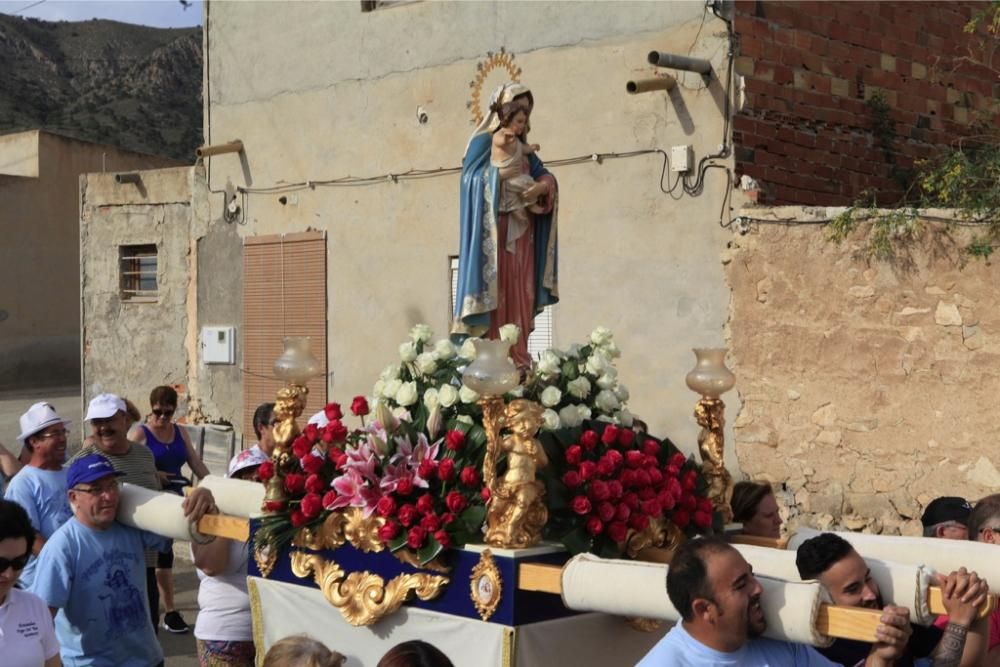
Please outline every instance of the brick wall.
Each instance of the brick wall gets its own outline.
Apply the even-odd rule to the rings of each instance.
[[[757,187],[750,183],[750,199],[769,204],[845,205],[866,190],[877,190],[880,205],[897,204],[912,176],[913,162],[937,154],[959,137],[971,134],[977,121],[1000,124],[1000,84],[996,73],[957,60],[975,46],[976,39],[962,31],[968,20],[986,3],[958,2],[784,2],[736,1],[735,29],[738,37],[736,70],[745,80],[745,103],[733,121],[737,173],[755,179]],[[879,92],[887,107],[880,115],[869,100]]]

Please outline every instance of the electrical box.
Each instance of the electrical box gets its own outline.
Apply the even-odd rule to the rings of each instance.
[[[692,153],[692,147],[689,145],[681,145],[679,146],[673,146],[671,150],[670,163],[670,168],[671,172],[680,173],[685,173],[691,171],[693,158]]]
[[[201,335],[202,361],[209,364],[235,364],[235,327],[207,326],[202,328]]]

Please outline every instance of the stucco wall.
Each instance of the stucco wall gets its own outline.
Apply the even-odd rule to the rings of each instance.
[[[735,424],[736,450],[743,473],[787,485],[793,520],[824,528],[834,523],[852,529],[918,533],[920,512],[933,497],[956,494],[974,500],[1000,488],[1000,457],[995,446],[1000,432],[991,403],[1000,390],[996,369],[1000,359],[1000,266],[968,258],[962,250],[966,234],[928,221],[926,234],[917,242],[906,244],[895,262],[868,262],[859,257],[863,229],[842,245],[831,244],[822,225],[760,225],[735,241],[726,265],[732,296],[730,325],[733,366],[744,407]],[[753,216],[804,221],[827,218],[837,210],[785,208],[753,211]]]
[[[458,166],[472,127],[467,103],[477,62],[504,46],[512,53],[535,97],[531,140],[541,144],[543,160],[693,144],[696,160],[718,148],[723,132],[721,85],[710,92],[696,75],[686,75],[674,94],[625,95],[625,81],[654,74],[645,57],[651,49],[711,58],[717,72],[725,72],[727,42],[724,24],[697,3],[657,2],[411,3],[363,14],[357,3],[206,2],[206,136],[212,144],[241,138],[246,154],[218,156],[209,161],[210,187],[220,189],[228,182],[257,189],[278,184]],[[694,444],[696,428],[690,414],[695,397],[684,385],[684,374],[694,365],[690,347],[721,344],[729,297],[718,255],[729,237],[718,225],[725,180],[720,171],[710,172],[703,195],[673,199],[660,190],[662,159],[655,155],[553,168],[560,185],[560,302],[553,316],[558,347],[582,340],[596,324],[614,328],[624,353],[619,369],[633,396],[631,408],[686,448]],[[329,250],[329,365],[338,379],[330,394],[342,400],[367,392],[414,322],[428,322],[442,336],[448,327],[448,257],[458,251],[458,175],[359,187],[316,187],[285,193],[287,204],[279,204],[279,193],[247,195],[240,235],[326,230]],[[221,216],[221,198],[212,198],[212,218]],[[417,121],[418,105],[429,115],[426,125]]]
[[[0,310],[7,312],[0,320],[0,388],[22,388],[52,385],[76,385],[80,379],[79,174],[91,171],[118,171],[158,167],[177,163],[171,160],[121,151],[113,147],[75,140],[35,130],[0,138],[0,163],[16,168],[3,170],[23,176],[0,176],[0,225],[5,235],[0,247],[0,261],[5,279],[0,281]]]
[[[189,322],[187,307],[190,281],[190,238],[196,234],[192,227],[190,168],[176,168],[143,172],[141,185],[115,183],[113,174],[88,174],[80,178],[81,200],[80,244],[82,261],[83,377],[82,396],[84,403],[100,392],[111,392],[131,398],[142,411],[148,410],[148,392],[157,385],[172,384],[187,385],[189,353],[186,346]],[[154,304],[122,301],[119,289],[118,247],[125,244],[156,244],[158,253],[158,299]]]

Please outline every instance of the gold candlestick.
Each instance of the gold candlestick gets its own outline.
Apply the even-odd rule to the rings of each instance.
[[[272,420],[277,420],[272,432],[275,444],[272,456],[274,473],[268,484],[264,502],[265,511],[276,503],[283,503],[288,499],[284,486],[284,480],[292,465],[291,443],[301,433],[296,420],[304,411],[308,395],[307,382],[322,372],[320,364],[310,351],[310,338],[303,336],[284,337],[284,350],[274,363],[275,376],[286,381],[286,386],[277,392]]]
[[[698,441],[702,462],[702,470],[708,482],[707,496],[712,500],[715,510],[721,512],[725,524],[732,521],[732,512],[730,504],[733,486],[732,477],[725,466],[724,423],[725,405],[719,397],[735,385],[735,377],[725,364],[726,348],[694,349],[697,361],[695,367],[686,377],[687,386],[702,396],[695,407],[694,415],[697,422],[702,428]]]
[[[508,357],[510,341],[475,339],[476,359],[463,371],[463,382],[482,396],[479,403],[483,411],[483,425],[487,438],[487,449],[483,469],[483,480],[490,492],[490,499],[487,505],[486,542],[493,546],[512,548],[529,546],[539,541],[542,528],[547,520],[547,511],[542,500],[545,485],[535,479],[536,468],[547,464],[544,452],[535,435],[542,422],[542,407],[526,399],[518,399],[505,406],[503,395],[516,387],[520,380],[519,372]],[[502,451],[508,452],[508,467],[502,479],[497,478],[496,463]],[[501,439],[501,430],[507,426],[513,433]]]

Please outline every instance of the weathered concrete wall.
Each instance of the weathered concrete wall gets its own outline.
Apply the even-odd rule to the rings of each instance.
[[[214,224],[208,224],[208,197],[198,193],[198,188],[205,188],[205,180],[196,178],[194,201],[205,204],[196,210],[195,217],[204,221],[201,227],[206,233],[195,241],[197,257],[197,303],[198,331],[205,326],[235,326],[238,332],[243,322],[242,301],[242,243],[235,225],[219,221]],[[239,423],[242,410],[242,377],[239,364],[203,364],[200,351],[191,366],[196,369],[196,381],[192,381],[191,394],[197,401],[198,417],[203,421]],[[242,358],[242,351],[237,343],[236,360]]]
[[[0,310],[6,314],[0,318],[0,388],[22,388],[50,385],[76,385],[80,379],[80,347],[79,174],[91,171],[121,171],[172,165],[175,161],[118,150],[114,147],[80,141],[40,131],[31,131],[0,137],[0,162],[3,173],[16,176],[0,176],[0,227],[5,235],[0,247],[0,258],[4,279],[0,281]]]
[[[793,520],[824,528],[835,523],[851,529],[918,533],[921,510],[934,496],[959,495],[974,500],[1000,488],[1000,456],[995,447],[1000,431],[991,403],[1000,390],[1000,294],[1000,266],[966,258],[962,250],[964,233],[929,223],[924,238],[906,247],[896,263],[867,262],[859,258],[862,230],[841,246],[828,242],[824,226],[759,225],[747,236],[737,238],[725,261],[732,294],[730,329],[733,365],[744,407],[735,424],[736,447],[741,469],[747,476],[787,484]],[[754,211],[754,216],[799,220],[828,217],[828,210],[786,208]]]
[[[189,356],[186,344],[189,315],[187,309],[190,274],[190,240],[193,236],[191,202],[191,168],[176,168],[142,172],[141,186],[115,183],[113,174],[88,174],[80,178],[81,204],[80,244],[82,261],[83,379],[82,391],[84,403],[100,392],[111,392],[131,398],[142,411],[148,410],[148,393],[155,385],[170,384],[187,385]],[[118,246],[125,244],[156,244],[158,252],[158,299],[154,303],[122,301],[119,288]]]
[[[696,160],[717,149],[723,132],[722,89],[716,80],[708,90],[697,75],[685,75],[674,94],[625,95],[625,81],[654,75],[645,57],[653,49],[710,58],[717,72],[725,72],[727,42],[724,24],[694,2],[411,3],[363,14],[356,3],[270,2],[206,2],[206,138],[215,143],[241,138],[246,154],[210,158],[210,187],[220,189],[228,182],[256,189],[280,184],[458,166],[472,126],[467,105],[478,62],[502,46],[513,52],[536,101],[531,139],[541,144],[544,160],[692,144]],[[596,324],[612,326],[624,351],[619,370],[632,392],[632,409],[683,446],[694,446],[696,427],[690,414],[695,397],[684,385],[684,375],[693,365],[692,347],[721,344],[729,296],[718,256],[729,235],[717,225],[725,180],[721,171],[710,172],[702,196],[673,199],[660,189],[662,158],[646,156],[552,168],[560,184],[560,302],[553,313],[557,347],[582,340]],[[330,394],[342,400],[368,391],[412,324],[426,321],[442,336],[449,326],[447,259],[458,252],[458,175],[358,187],[308,187],[284,193],[249,193],[241,236],[324,229],[328,240],[329,367],[338,375]],[[484,87],[484,97],[504,78],[495,72]],[[213,220],[221,215],[221,198],[211,199]],[[427,124],[418,123],[417,107],[427,111]]]

